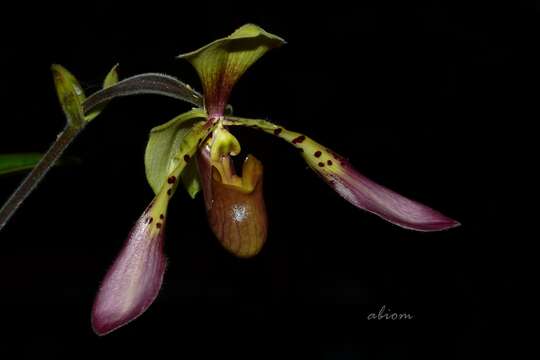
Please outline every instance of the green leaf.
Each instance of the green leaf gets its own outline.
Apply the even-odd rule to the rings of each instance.
[[[228,37],[217,40],[197,50],[177,56],[186,59],[194,66],[201,80],[205,97],[205,106],[210,117],[223,115],[224,109],[227,103],[230,92],[238,79],[249,67],[269,50],[285,43],[283,39],[266,31],[254,24],[245,24]]]
[[[35,166],[43,157],[43,153],[16,153],[12,154],[0,154],[0,175],[6,175],[23,171],[30,170],[35,167]],[[81,160],[76,157],[63,157],[54,164],[57,165],[73,165],[80,164]]]
[[[43,154],[37,153],[18,153],[14,154],[0,154],[0,175],[3,175],[32,169],[39,161],[42,158]]]
[[[169,173],[174,169],[182,159],[178,159],[178,153],[185,136],[187,135],[194,124],[198,121],[206,119],[206,113],[201,109],[196,108],[180,115],[168,122],[152,129],[150,133],[145,153],[145,167],[147,180],[156,195],[160,190]],[[198,186],[196,177],[191,174],[187,174],[184,183],[191,196],[196,194]]]

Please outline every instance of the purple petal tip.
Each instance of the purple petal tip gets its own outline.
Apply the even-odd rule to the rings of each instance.
[[[163,224],[153,220],[147,215],[152,204],[140,218],[130,233],[124,247],[106,275],[97,295],[93,306],[91,322],[94,332],[101,336],[109,333],[137,318],[151,305],[157,296],[161,287],[166,266],[166,259],[162,251],[163,229]]]
[[[331,185],[333,189],[345,199],[356,206],[377,215],[386,220],[394,224],[407,229],[425,232],[447,230],[461,225],[460,223],[427,206],[409,199],[383,186],[376,183],[359,173],[346,162],[341,158],[341,171],[331,172],[321,174],[326,181]]]

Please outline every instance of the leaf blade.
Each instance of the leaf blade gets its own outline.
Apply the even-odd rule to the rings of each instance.
[[[41,160],[43,154],[39,153],[16,153],[12,154],[0,154],[0,175],[15,173],[31,169]]]

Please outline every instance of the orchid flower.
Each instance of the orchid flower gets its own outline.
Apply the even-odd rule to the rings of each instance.
[[[237,126],[244,126],[256,129],[284,140],[296,148],[308,165],[314,171],[343,198],[355,206],[403,228],[421,231],[437,231],[459,226],[458,222],[425,205],[420,204],[368,179],[357,171],[341,156],[306,136],[269,121],[232,116],[228,100],[233,87],[237,81],[252,64],[269,50],[283,45],[286,41],[252,24],[248,24],[241,27],[229,36],[215,41],[197,50],[178,56],[192,63],[200,78],[203,91],[202,95],[186,84],[168,75],[153,73],[137,75],[114,83],[90,96],[67,112],[90,114],[102,109],[103,105],[115,97],[142,94],[156,94],[178,98],[196,106],[192,109],[151,130],[145,154],[146,177],[155,196],[133,227],[123,248],[104,278],[94,303],[92,314],[92,327],[98,335],[107,334],[140,316],[153,302],[158,295],[166,268],[166,260],[163,250],[164,232],[169,201],[181,182],[193,198],[202,189],[210,226],[223,247],[238,257],[252,257],[260,251],[267,238],[267,219],[263,195],[263,165],[251,153],[244,161],[241,174],[235,174],[232,158],[241,152],[241,145],[230,130]],[[68,83],[76,81],[73,77],[64,77]]]

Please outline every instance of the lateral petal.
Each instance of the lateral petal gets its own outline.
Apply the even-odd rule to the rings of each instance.
[[[247,119],[235,117],[226,117],[232,122],[228,125],[242,125],[258,129],[283,139],[301,151],[301,155],[312,169],[343,198],[357,207],[370,212],[392,223],[407,229],[422,231],[435,231],[449,229],[460,225],[460,223],[425,205],[407,198],[369,179],[357,171],[341,156],[306,136],[300,133],[290,131],[280,126],[264,120]]]
[[[166,193],[162,192],[156,196],[133,227],[123,248],[104,278],[95,300],[92,312],[92,327],[99,336],[107,334],[139,317],[155,300],[161,287],[166,266],[166,258],[163,252],[163,236],[168,199]]]

